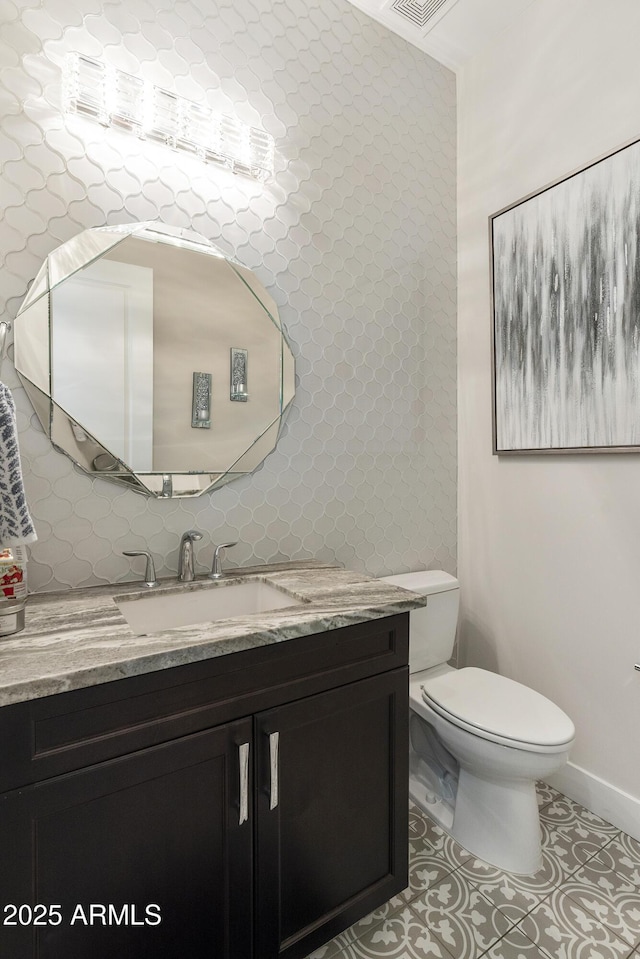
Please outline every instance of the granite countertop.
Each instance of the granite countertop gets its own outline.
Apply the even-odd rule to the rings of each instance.
[[[25,630],[0,640],[0,706],[6,705],[211,658],[409,611],[426,604],[425,598],[359,573],[319,563],[302,562],[231,570],[216,584],[205,578],[186,584],[173,579],[163,580],[154,589],[143,589],[139,583],[94,587],[33,595],[28,598]],[[153,595],[181,594],[189,590],[224,589],[240,581],[257,580],[271,584],[302,601],[301,605],[210,622],[135,635],[117,606],[117,601],[140,602]]]

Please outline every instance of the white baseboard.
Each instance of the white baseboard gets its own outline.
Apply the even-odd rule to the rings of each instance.
[[[572,799],[640,841],[640,800],[572,763],[568,763],[548,780],[551,785]]]

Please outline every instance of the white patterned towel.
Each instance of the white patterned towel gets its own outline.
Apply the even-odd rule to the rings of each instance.
[[[15,405],[11,392],[4,384],[0,382],[0,547],[29,543],[38,538],[27,506],[21,469],[17,437]]]

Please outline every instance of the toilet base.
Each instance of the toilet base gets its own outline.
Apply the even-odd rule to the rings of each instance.
[[[409,797],[432,820],[450,835],[453,825],[453,808],[425,786],[422,782],[410,776],[409,785]]]
[[[529,876],[539,870],[542,864],[541,833],[535,785],[533,781],[517,780],[513,781],[493,782],[461,768],[452,827],[447,831],[470,852],[479,858],[505,871]]]
[[[520,781],[496,784],[480,778],[461,769],[455,809],[425,788],[425,784],[411,775],[409,790],[412,801],[424,811],[428,817],[477,858],[506,872],[523,875],[533,875],[542,866],[541,835],[535,783]]]

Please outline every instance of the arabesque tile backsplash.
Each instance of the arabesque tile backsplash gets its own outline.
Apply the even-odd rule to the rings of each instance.
[[[40,427],[8,358],[1,370],[17,401],[25,486],[40,540],[30,549],[30,586],[38,590],[139,578],[122,549],[151,548],[160,576],[176,570],[179,536],[190,526],[204,531],[198,553],[204,567],[211,559],[212,543],[240,540],[227,559],[229,565],[314,557],[379,574],[426,566],[455,570],[455,82],[453,74],[359,12],[345,0],[242,0],[169,0],[110,2],[94,0],[2,0],[0,7],[0,258],[0,314],[11,321],[44,257],[58,245],[88,227],[150,218],[197,230],[253,270],[277,302],[297,360],[298,392],[279,446],[254,475],[197,500],[151,500],[78,472],[67,458],[55,451]],[[276,139],[276,176],[264,185],[216,171],[162,148],[60,114],[60,70],[65,54],[73,50],[106,60],[121,69],[269,131]]]

